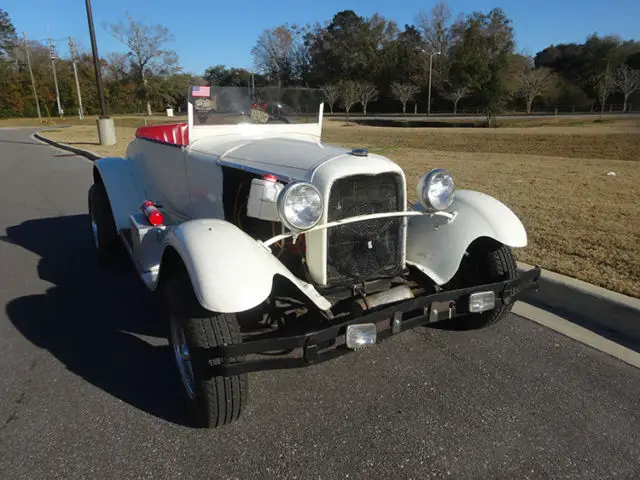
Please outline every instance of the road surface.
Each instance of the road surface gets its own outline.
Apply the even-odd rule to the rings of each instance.
[[[91,180],[91,163],[30,139],[30,130],[0,130],[0,323],[0,471],[6,479],[146,478],[233,479],[284,479],[569,478],[573,479],[640,478],[640,370],[516,316],[492,329],[467,334],[421,329],[395,337],[374,349],[361,351],[308,369],[259,373],[250,376],[250,402],[240,422],[218,430],[195,430],[186,426],[178,393],[180,387],[152,298],[126,265],[110,274],[94,264],[85,201]]]

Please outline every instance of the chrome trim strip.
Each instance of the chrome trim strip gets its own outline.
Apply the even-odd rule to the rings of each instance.
[[[275,236],[265,241],[258,241],[266,247],[267,247],[281,240],[291,237],[296,237],[301,234],[314,231],[327,229],[336,226],[374,219],[403,216],[402,217],[425,215],[424,213],[416,211],[403,211],[399,212],[389,212],[356,216],[319,225],[305,231],[291,232]]]

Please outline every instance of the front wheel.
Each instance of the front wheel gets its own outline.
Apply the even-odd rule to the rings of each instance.
[[[472,244],[466,253],[454,278],[444,286],[445,290],[458,289],[510,280],[517,277],[517,264],[509,247],[489,239],[480,239]],[[469,330],[485,328],[497,323],[506,317],[511,312],[512,304],[506,305],[502,304],[495,309],[480,313],[474,313],[446,321],[436,323],[432,326],[438,328],[456,330]]]
[[[194,293],[187,272],[182,272],[168,279],[165,283],[163,292],[170,325],[170,343],[191,416],[196,427],[213,428],[227,424],[238,419],[242,413],[247,397],[247,374],[224,377],[214,377],[209,374],[210,365],[206,355],[207,349],[219,346],[240,343],[241,337],[238,322],[235,314],[216,313],[205,310],[199,303]],[[212,364],[221,364],[221,359],[213,359]]]

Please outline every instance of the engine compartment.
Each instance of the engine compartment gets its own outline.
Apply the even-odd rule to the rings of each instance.
[[[262,179],[262,175],[223,166],[223,201],[225,220],[235,225],[244,231],[254,239],[263,241],[282,233],[282,223],[254,218],[247,215],[247,207],[252,179]],[[277,258],[293,273],[301,279],[309,280],[306,268],[304,268],[306,248],[304,234],[300,234],[296,239],[290,238],[280,241],[273,245],[272,250]]]

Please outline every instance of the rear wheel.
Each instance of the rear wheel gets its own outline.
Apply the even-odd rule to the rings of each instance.
[[[115,257],[120,246],[114,218],[105,187],[100,183],[95,183],[90,187],[88,197],[88,209],[89,211],[91,231],[95,247],[101,260],[109,260]]]
[[[517,275],[517,265],[510,248],[490,239],[482,239],[473,243],[467,251],[458,271],[452,280],[444,286],[445,290],[450,290],[464,288],[514,279]],[[511,310],[512,304],[502,305],[495,309],[480,313],[473,313],[447,321],[439,322],[432,326],[438,328],[460,330],[468,330],[485,328],[495,324],[506,317]]]
[[[210,364],[206,356],[207,349],[219,346],[240,343],[241,337],[238,322],[235,314],[210,312],[202,307],[195,296],[188,274],[184,270],[167,279],[164,285],[163,293],[170,324],[170,342],[190,413],[196,427],[213,428],[227,424],[238,419],[242,412],[247,399],[247,374],[224,377],[214,377],[210,375]],[[223,361],[214,358],[210,363],[217,366]],[[231,360],[242,360],[236,357]]]

